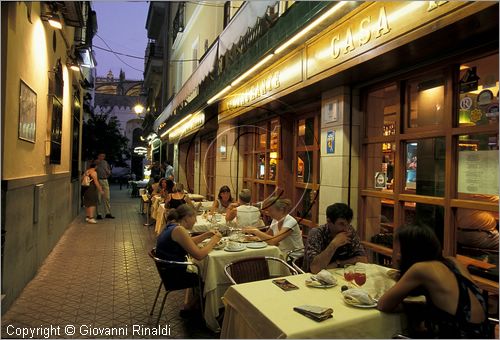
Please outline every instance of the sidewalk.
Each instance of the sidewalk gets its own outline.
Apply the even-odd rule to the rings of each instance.
[[[143,226],[145,218],[139,214],[139,206],[138,199],[131,199],[125,187],[120,191],[118,186],[112,186],[111,191],[112,214],[117,218],[101,220],[95,225],[85,223],[83,209],[81,215],[74,220],[46,260],[36,276],[26,287],[21,295],[7,312],[2,316],[2,338],[21,338],[22,336],[9,335],[6,328],[10,325],[17,327],[41,327],[60,326],[60,337],[52,333],[52,338],[154,338],[154,336],[132,334],[132,325],[141,325],[153,329],[163,292],[156,307],[156,312],[151,318],[149,314],[160,280],[153,262],[148,255],[148,251],[155,245],[155,237],[152,228]],[[169,336],[159,336],[155,338],[213,338],[217,335],[212,333],[199,322],[185,320],[179,317],[178,312],[182,304],[184,295],[181,291],[170,293],[159,325],[165,325],[167,315],[171,332]],[[80,334],[80,324],[97,328],[110,327],[127,327],[127,334],[113,336]],[[72,336],[66,335],[63,328],[67,325],[74,325],[77,332]],[[41,333],[33,338],[44,338]],[[91,328],[84,326],[84,331]],[[8,330],[12,333],[12,326]]]

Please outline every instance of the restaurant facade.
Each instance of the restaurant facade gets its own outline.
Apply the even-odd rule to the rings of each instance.
[[[260,61],[241,76],[219,86],[219,90],[203,107],[193,111],[190,120],[201,112],[217,110],[217,132],[206,135],[204,144],[195,128],[184,130],[184,138],[193,142],[193,160],[186,154],[188,146],[178,143],[180,163],[193,164],[194,176],[214,178],[211,191],[228,184],[235,193],[243,188],[251,189],[254,201],[261,201],[272,195],[290,198],[294,204],[293,214],[299,221],[306,239],[308,230],[326,222],[325,207],[336,202],[347,202],[355,212],[352,224],[359,232],[372,261],[390,266],[397,259],[397,249],[393,249],[393,230],[405,223],[427,224],[435,230],[442,243],[445,255],[456,255],[465,263],[475,265],[474,277],[479,285],[498,295],[498,251],[473,244],[464,230],[482,228],[461,225],[464,215],[477,214],[498,220],[498,2],[405,1],[401,2],[333,2],[283,43],[261,52]],[[207,158],[206,151],[209,144],[215,146]],[[214,173],[205,169],[215,164]]]

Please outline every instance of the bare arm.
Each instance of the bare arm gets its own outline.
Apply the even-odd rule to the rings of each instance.
[[[421,285],[425,280],[425,269],[424,271],[425,264],[421,263],[417,263],[410,268],[392,288],[391,288],[379,299],[377,308],[381,311],[386,312],[390,312],[395,311],[400,304],[409,294],[413,290]]]
[[[336,268],[337,264],[330,263],[333,256],[340,247],[351,242],[350,234],[346,232],[342,232],[337,234],[334,238],[323,251],[314,258],[310,266],[311,273],[315,274],[325,268]]]
[[[218,199],[214,200],[211,210],[211,214],[215,214],[219,206],[218,200],[216,200]]]
[[[194,207],[192,200],[191,200],[187,194],[185,194],[184,199],[186,202],[186,204],[191,205],[189,206]]]
[[[97,176],[97,174],[94,170],[93,172],[90,172],[89,174],[93,180],[96,186],[96,187],[100,193],[102,193],[104,192],[102,186],[101,186]]]
[[[290,233],[291,229],[287,228],[282,228],[282,229],[277,235],[273,235],[272,231],[270,228],[267,233],[265,233],[261,231],[256,228],[246,228],[248,229],[244,229],[244,231],[252,234],[260,238],[261,240],[266,242],[271,245],[278,245],[280,241],[281,241],[291,234]]]
[[[192,240],[197,244],[208,238],[212,237],[215,233],[211,231],[210,231],[203,233],[203,234],[191,237]]]
[[[197,260],[201,260],[206,257],[216,244],[220,241],[221,237],[220,233],[216,233],[207,244],[207,245],[200,249],[195,242],[190,236],[186,229],[179,226],[174,229],[172,233],[172,239],[176,242],[180,244],[186,251],[190,255]]]
[[[226,221],[231,221],[235,218],[237,214],[237,209],[236,211],[237,205],[238,204],[233,203],[227,208],[226,213]]]

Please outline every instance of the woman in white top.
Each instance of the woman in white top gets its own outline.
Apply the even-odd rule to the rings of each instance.
[[[275,199],[271,201],[271,205],[268,210],[269,214],[273,219],[269,229],[266,234],[255,228],[248,228],[244,231],[254,235],[271,245],[277,245],[285,256],[287,252],[295,249],[304,248],[301,231],[297,222],[292,216],[288,214],[291,206],[291,201],[288,199]]]
[[[214,202],[211,210],[212,214],[219,213],[226,213],[226,211],[234,201],[233,197],[232,199],[230,188],[226,185],[225,185],[220,188],[219,193],[217,198]]]

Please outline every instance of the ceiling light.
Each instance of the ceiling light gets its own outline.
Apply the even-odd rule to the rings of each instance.
[[[58,29],[62,29],[62,24],[60,19],[57,15],[53,15],[48,17],[48,23],[54,28]]]

